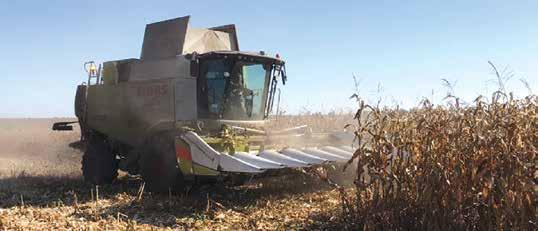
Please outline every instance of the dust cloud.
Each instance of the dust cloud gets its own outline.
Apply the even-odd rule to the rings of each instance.
[[[74,120],[69,119],[0,119],[0,178],[20,176],[21,175],[44,176],[80,176],[80,162],[82,154],[80,151],[69,147],[69,144],[78,140],[79,136],[78,127],[74,127],[74,131],[67,131],[59,132],[50,130],[54,122]]]
[[[357,122],[353,120],[353,114],[345,113],[332,113],[327,115],[318,113],[310,113],[305,115],[281,116],[279,118],[270,120],[267,127],[268,131],[275,132],[304,125],[307,125],[306,132],[311,132],[311,136],[301,137],[288,136],[274,137],[270,137],[269,142],[276,144],[275,146],[281,148],[292,147],[298,149],[309,147],[315,147],[321,145],[330,145],[334,146],[347,145],[352,145],[354,141],[354,135],[349,132],[344,132],[344,128],[346,124],[353,124]],[[327,179],[338,185],[346,187],[352,186],[356,178],[357,168],[357,163],[355,161],[344,168],[344,164],[334,164],[325,166],[321,169],[317,168],[312,170],[313,174],[323,179]]]
[[[0,119],[0,178],[26,176],[81,177],[80,163],[82,155],[82,151],[69,147],[69,144],[78,141],[80,137],[79,128],[75,126],[73,131],[52,131],[51,127],[54,122],[75,120],[72,118],[58,118],[54,119]],[[349,119],[350,115],[328,116],[313,116],[297,116],[281,118],[278,122],[278,126],[274,126],[274,120],[269,128],[276,130],[306,124],[313,129],[314,133],[341,130]],[[343,172],[343,165],[329,166],[326,172],[332,180],[340,184],[348,185],[353,181],[356,171],[356,167],[353,163]],[[286,146],[299,147],[304,145],[303,141],[293,144],[293,139],[287,139]]]

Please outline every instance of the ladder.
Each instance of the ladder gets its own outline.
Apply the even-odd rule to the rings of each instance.
[[[100,63],[99,67],[96,66],[94,61],[89,61],[84,63],[84,68],[85,70],[88,74],[87,86],[88,86],[92,85],[91,81],[93,79],[95,79],[95,83],[93,85],[97,85],[101,84],[102,79],[100,78],[101,70],[102,68]]]

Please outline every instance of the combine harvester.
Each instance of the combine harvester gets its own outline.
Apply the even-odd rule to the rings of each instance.
[[[117,176],[118,169],[134,174],[140,174],[149,189],[153,191],[167,191],[171,188],[179,188],[188,183],[210,180],[240,182],[254,175],[270,175],[288,168],[302,168],[347,162],[352,156],[352,134],[343,132],[331,134],[313,134],[308,127],[304,126],[277,131],[265,131],[264,126],[272,109],[278,82],[286,83],[285,62],[278,57],[269,57],[263,52],[244,52],[239,50],[235,26],[228,25],[205,29],[189,28],[189,16],[147,25],[140,59],[128,59],[106,62],[98,66],[93,62],[86,63],[85,68],[88,73],[88,82],[77,87],[74,111],[79,121],[55,123],[52,130],[72,130],[71,123],[79,123],[81,130],[81,139],[86,148],[82,162],[82,169],[85,180],[94,184],[111,183]]]

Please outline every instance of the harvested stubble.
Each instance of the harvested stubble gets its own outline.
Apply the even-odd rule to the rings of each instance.
[[[390,229],[424,229],[428,230],[465,229],[493,230],[510,229],[532,230],[537,228],[537,201],[536,196],[538,175],[536,158],[538,150],[538,97],[534,95],[521,99],[514,99],[512,95],[496,91],[490,100],[479,96],[471,105],[461,106],[457,97],[445,106],[435,106],[425,99],[419,107],[408,111],[370,106],[359,100],[360,107],[355,117],[357,124],[347,126],[355,127],[359,145],[354,156],[357,166],[367,166],[357,168],[356,190],[352,193],[341,191],[344,215],[340,221],[343,227],[354,227]],[[371,178],[366,180],[365,171]]]

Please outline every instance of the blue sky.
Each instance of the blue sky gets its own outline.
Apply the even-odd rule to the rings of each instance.
[[[329,111],[335,109],[354,109],[354,103],[347,98],[354,92],[352,73],[359,77],[361,96],[372,101],[381,97],[386,104],[398,103],[406,107],[415,105],[423,96],[431,97],[438,103],[447,91],[442,85],[441,78],[456,82],[455,93],[468,101],[480,94],[490,94],[495,88],[494,77],[487,61],[491,60],[501,69],[515,75],[506,86],[520,96],[529,93],[519,80],[524,77],[536,94],[538,87],[538,1],[321,1],[317,3],[313,1],[183,1],[54,1],[5,1],[0,2],[0,25],[2,29],[0,40],[0,117],[41,117],[72,116],[75,86],[86,79],[81,63],[90,59],[99,62],[139,56],[145,24],[191,14],[191,27],[208,27],[232,23],[238,26],[240,49],[254,51],[263,50],[272,54],[279,53],[287,62],[289,83],[282,88],[282,103],[288,112],[315,111]]]

